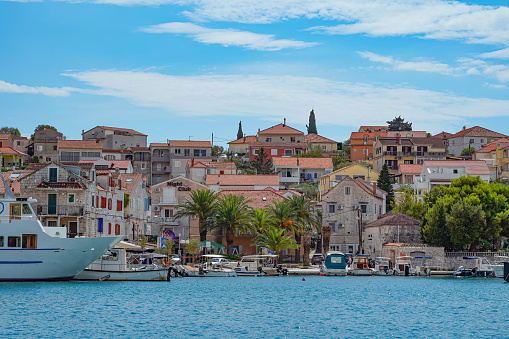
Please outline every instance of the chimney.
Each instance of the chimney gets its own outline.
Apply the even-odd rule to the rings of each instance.
[[[246,140],[246,137],[244,135],[243,139],[244,137],[243,141],[245,144]]]
[[[191,163],[191,167],[194,167],[194,158],[192,158]]]
[[[396,143],[399,144],[400,142],[400,138],[398,135],[396,138]]]
[[[466,130],[466,126],[463,126],[463,130]]]
[[[373,181],[373,194],[376,194],[377,184],[376,180],[374,183]]]
[[[283,126],[287,125],[286,124],[286,118],[284,118],[284,121]]]

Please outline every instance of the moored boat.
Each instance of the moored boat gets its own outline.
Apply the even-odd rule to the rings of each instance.
[[[39,221],[31,206],[37,200],[24,198],[15,198],[3,177],[5,190],[5,198],[0,199],[0,281],[32,281],[69,280],[74,277],[109,249],[122,240],[124,236],[85,238],[58,238],[50,236]]]
[[[150,253],[142,253],[130,252],[123,248],[112,249],[98,259],[77,275],[74,279],[79,280],[136,281],[167,280],[167,269],[160,263],[159,255]]]
[[[370,266],[370,255],[368,254],[357,254],[353,259],[353,261],[349,269],[348,274],[353,275],[364,276],[368,276],[372,274],[373,270]]]
[[[345,255],[341,252],[334,251],[330,251],[326,253],[325,259],[320,268],[320,273],[330,276],[346,276],[348,272],[347,264]]]
[[[433,258],[429,257],[423,256],[416,256],[415,258],[414,256],[415,267],[415,271],[417,276],[429,276],[431,275],[431,271],[428,266],[427,261]]]
[[[415,276],[416,274],[416,270],[412,266],[411,259],[413,258],[410,256],[400,256],[396,258],[396,262],[394,266],[394,275],[403,276]]]
[[[211,254],[208,254],[201,256],[202,263],[195,265],[194,270],[186,270],[189,276],[200,277],[236,277],[237,273],[232,269],[224,266],[219,261],[213,259],[219,259],[225,257],[223,255]]]
[[[390,258],[386,257],[378,257],[376,258],[375,259],[375,267],[373,271],[374,276],[375,275],[391,275],[393,274],[393,270],[391,266],[392,266],[390,262]]]
[[[469,260],[474,260],[474,266],[470,268],[465,268],[461,265],[453,274],[454,276],[463,277],[496,277],[495,271],[488,260],[489,259],[483,258],[470,256],[466,256],[462,259]]]

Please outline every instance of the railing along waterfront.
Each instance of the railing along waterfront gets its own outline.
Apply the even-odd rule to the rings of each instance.
[[[462,257],[466,256],[479,257],[502,256],[506,256],[509,257],[509,252],[498,252],[494,251],[484,252],[464,251],[460,251],[462,252],[447,252],[445,253],[445,257]]]
[[[83,216],[84,214],[84,208],[80,206],[55,206],[41,205],[37,205],[36,207],[36,211],[37,215],[56,215],[79,216]]]

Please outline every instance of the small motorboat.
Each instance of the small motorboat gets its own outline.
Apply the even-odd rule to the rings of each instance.
[[[469,260],[474,260],[474,266],[470,268],[465,268],[461,266],[452,274],[455,276],[462,277],[466,276],[467,277],[497,277],[494,269],[488,260],[489,259],[471,256],[467,256],[462,259]]]
[[[427,263],[428,260],[432,259],[431,257],[421,256],[416,256],[415,258],[414,256],[415,267],[415,271],[417,276],[429,276],[431,275],[431,271],[428,266]]]
[[[203,263],[195,265],[194,269],[190,270],[186,270],[188,276],[203,277],[236,277],[237,273],[233,269],[223,266],[227,259],[223,255],[213,254],[206,254],[200,257]]]
[[[368,276],[372,275],[373,273],[373,268],[370,267],[371,260],[369,254],[358,254],[353,258],[353,262],[348,272],[349,275]]]
[[[396,258],[396,262],[394,266],[394,275],[403,276],[415,276],[416,274],[416,270],[412,266],[411,261],[412,257],[410,256],[400,256]]]
[[[375,258],[375,267],[373,273],[375,275],[383,275],[381,276],[388,275],[393,275],[393,271],[391,261],[390,263],[390,258],[386,257],[379,257]]]
[[[347,263],[345,255],[341,252],[334,251],[330,251],[326,253],[325,259],[320,268],[320,273],[329,276],[346,276],[348,273]]]

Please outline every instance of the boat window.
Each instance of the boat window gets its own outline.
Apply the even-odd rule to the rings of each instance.
[[[22,248],[29,249],[35,249],[36,247],[36,243],[37,235],[35,234],[23,234],[22,237]]]
[[[8,239],[8,247],[21,247],[21,237],[9,236]]]
[[[21,211],[20,212],[21,206],[20,204],[11,204],[10,207],[10,219],[20,219]]]
[[[2,236],[0,236],[0,247],[4,247],[4,237]]]
[[[32,213],[30,206],[27,204],[23,204],[22,207],[22,214],[27,215],[31,215]]]
[[[331,257],[331,263],[335,264],[339,264],[343,263],[343,257]]]

